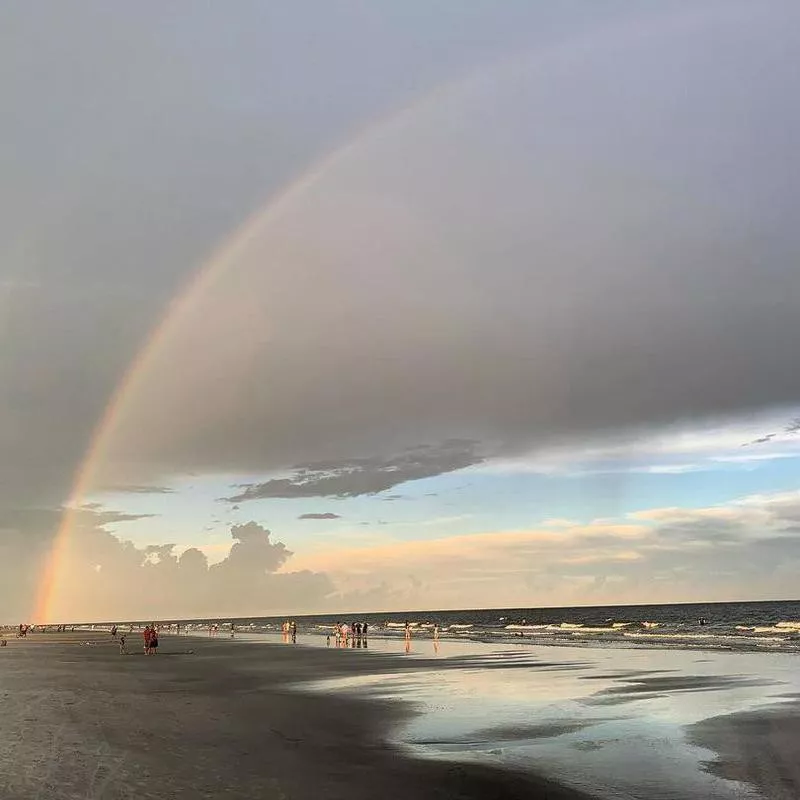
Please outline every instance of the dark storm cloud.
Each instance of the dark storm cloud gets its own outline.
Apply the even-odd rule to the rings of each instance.
[[[322,513],[310,513],[302,514],[297,518],[300,520],[328,520],[341,519],[341,516],[332,512],[324,512]]]
[[[746,6],[719,6],[716,16],[598,38],[574,51],[512,60],[412,111],[363,139],[267,217],[163,340],[116,433],[110,461],[149,464],[166,475],[193,469],[285,475],[248,487],[231,499],[365,495],[467,465],[469,458],[405,465],[407,446],[463,438],[481,442],[481,455],[512,455],[555,443],[799,402],[800,377],[794,343],[800,336],[800,228],[800,181],[791,152],[800,134],[800,107],[785,100],[792,95],[800,46],[797,6],[776,3],[768,13]]]
[[[320,462],[299,467],[290,478],[273,479],[263,483],[247,486],[242,493],[227,499],[231,502],[271,498],[292,498],[325,496],[350,497],[380,493],[400,484],[468,467],[482,461],[473,442],[454,440],[437,447],[426,446],[411,449],[398,456],[387,458],[360,458],[345,462]],[[309,514],[300,518],[312,518]]]
[[[115,7],[93,0],[64,4],[53,0],[38,4],[5,4],[0,11],[0,94],[3,104],[3,146],[0,150],[0,432],[0,504],[58,505],[65,498],[115,386],[178,290],[230,232],[285,183],[376,116],[408,101],[413,95],[473,65],[531,41],[547,41],[624,12],[624,4],[580,15],[531,11],[523,4],[498,16],[492,3],[476,4],[460,16],[430,13],[426,2],[407,2],[392,8],[332,7],[323,2],[279,7],[243,0],[235,10],[179,0],[167,8],[153,1]]]

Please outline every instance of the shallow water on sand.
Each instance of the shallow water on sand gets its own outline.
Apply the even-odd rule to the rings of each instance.
[[[342,651],[342,658],[369,657],[370,652],[397,653],[408,657],[407,665],[387,674],[361,674],[298,685],[302,691],[340,692],[411,703],[416,712],[394,730],[394,740],[422,757],[481,761],[529,769],[603,798],[650,798],[654,800],[755,798],[764,796],[747,784],[724,780],[704,768],[717,754],[689,743],[687,727],[703,720],[783,702],[800,690],[800,671],[797,657],[791,654],[713,653],[516,646],[499,647],[473,642],[413,641],[406,655],[403,641],[370,640],[370,651]]]

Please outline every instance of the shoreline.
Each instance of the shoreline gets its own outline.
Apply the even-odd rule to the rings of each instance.
[[[800,656],[800,636],[796,636],[791,646],[767,639],[761,645],[746,642],[747,637],[737,637],[737,645],[694,640],[665,640],[656,634],[633,638],[616,638],[565,636],[561,638],[554,636],[538,637],[534,635],[516,636],[500,636],[441,633],[437,641],[451,643],[475,643],[491,647],[562,648],[572,648],[583,651],[600,650],[675,652],[705,654],[760,654],[768,657],[777,654]],[[237,629],[234,640],[269,643],[283,634],[277,630],[248,630],[244,625],[241,630]],[[182,630],[179,634],[162,627],[161,635],[194,638],[202,640],[231,640],[229,633],[223,630],[211,637],[205,630]],[[405,640],[402,634],[373,629],[367,637],[369,641],[383,641],[401,643]],[[324,640],[326,635],[322,630],[298,630],[298,637]],[[94,635],[109,632],[97,623],[95,628],[75,626],[75,636],[81,632]],[[418,631],[412,637],[413,642],[433,643],[434,637],[427,631]],[[126,635],[137,637],[141,636],[141,629],[137,628],[132,633],[121,631]],[[37,631],[37,635],[60,635],[49,632]],[[709,634],[707,639],[713,639],[715,635]]]

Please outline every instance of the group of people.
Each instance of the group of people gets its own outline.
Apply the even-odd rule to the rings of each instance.
[[[297,630],[297,623],[294,621],[287,621],[282,624],[282,629],[283,641],[287,643],[291,639],[292,644],[296,644]]]
[[[368,628],[368,622],[355,622],[348,626],[346,623],[337,622],[332,629],[336,647],[348,647],[346,646],[358,647],[367,646]],[[327,645],[330,646],[331,640],[331,636],[327,635]]]
[[[158,637],[158,631],[155,625],[148,625],[143,629],[144,651],[145,655],[156,655],[159,644]],[[124,647],[124,637],[120,648]]]
[[[219,632],[220,627],[218,623],[209,624],[208,631],[209,636],[216,636]],[[235,623],[231,622],[230,625],[230,637],[233,638],[235,637],[236,628]]]

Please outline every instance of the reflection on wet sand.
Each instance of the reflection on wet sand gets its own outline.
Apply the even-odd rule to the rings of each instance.
[[[402,653],[407,657],[392,670],[381,660],[373,672],[305,684],[301,690],[354,692],[361,696],[412,703],[416,713],[395,730],[394,740],[417,755],[428,758],[501,763],[519,769],[535,763],[537,772],[591,794],[662,800],[726,800],[762,797],[779,799],[800,796],[800,752],[788,731],[800,730],[800,671],[792,655],[749,653],[712,653],[700,658],[688,651],[642,651],[565,648],[496,647],[474,642],[451,642],[443,654],[436,640],[404,641]],[[777,743],[767,755],[764,744],[747,739],[768,728]],[[400,653],[399,641],[378,640],[374,654]],[[750,728],[738,729],[735,714],[753,714]],[[778,710],[762,722],[762,708],[777,703]],[[760,754],[758,762],[743,757],[750,747]],[[760,795],[750,784],[758,784]]]

